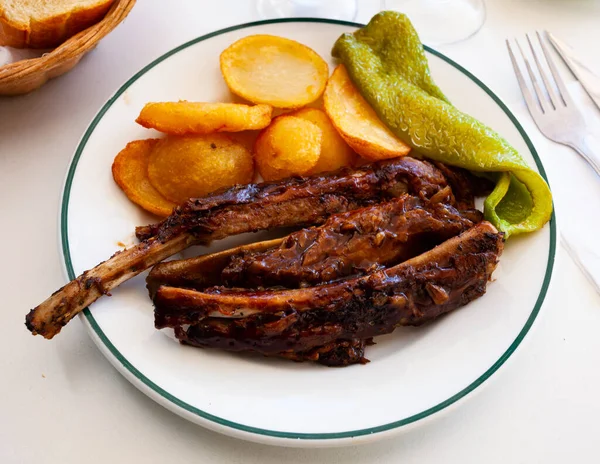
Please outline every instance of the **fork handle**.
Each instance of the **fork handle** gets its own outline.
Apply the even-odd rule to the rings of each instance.
[[[590,134],[588,134],[576,143],[570,144],[588,163],[600,177],[600,143],[597,138]]]

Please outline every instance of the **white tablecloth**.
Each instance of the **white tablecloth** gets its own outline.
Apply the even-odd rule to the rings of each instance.
[[[600,412],[600,298],[561,248],[552,285],[541,314],[523,345],[487,386],[450,414],[395,439],[355,448],[319,450],[295,450],[256,445],[214,434],[177,417],[138,392],[112,368],[95,347],[77,319],[52,343],[30,335],[23,326],[24,313],[64,283],[58,244],[58,210],[64,175],[80,136],[101,104],[129,77],[149,61],[186,40],[226,26],[257,19],[251,0],[222,0],[218,2],[139,0],[131,15],[69,74],[24,97],[0,100],[0,242],[4,247],[0,278],[2,300],[0,332],[0,463],[86,463],[141,462],[287,463],[312,462],[356,464],[361,463],[525,463],[600,462],[598,417]],[[593,0],[488,0],[488,20],[480,33],[468,41],[440,49],[482,79],[519,115],[528,132],[536,131],[527,115],[505,50],[504,39],[535,30],[548,29],[574,46],[591,67],[600,72],[600,2]],[[540,136],[534,137],[556,192],[586,189],[599,199],[595,177],[570,150],[548,145]],[[569,222],[580,221],[582,228],[591,227],[585,215],[600,215],[583,202],[570,208]],[[362,0],[359,21],[366,21],[377,10],[378,1]]]

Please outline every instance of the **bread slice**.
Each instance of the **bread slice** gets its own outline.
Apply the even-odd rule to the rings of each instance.
[[[0,44],[20,48],[54,48],[70,37],[101,20],[107,12],[115,0],[0,0]]]

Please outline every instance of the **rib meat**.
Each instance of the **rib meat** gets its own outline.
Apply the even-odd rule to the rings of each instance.
[[[332,367],[343,367],[354,364],[365,364],[369,362],[365,355],[366,346],[374,344],[371,338],[367,339],[351,339],[347,340],[343,339],[333,341],[321,346],[317,346],[303,351],[294,351],[290,350],[274,353],[270,352],[268,353],[252,349],[233,349],[231,344],[224,350],[235,352],[252,352],[271,357],[279,357],[298,362],[308,361],[317,362],[324,365]],[[217,346],[211,345],[206,339],[197,337],[193,334],[194,330],[192,327],[186,330],[177,326],[174,330],[176,338],[184,345],[188,345],[201,348],[217,348]]]
[[[189,230],[196,234],[216,233],[218,238],[290,224],[295,226],[320,224],[331,214],[348,211],[407,193],[423,198],[430,198],[448,185],[447,179],[440,170],[428,162],[408,157],[404,157],[375,163],[356,168],[343,168],[337,171],[306,177],[294,177],[275,182],[241,185],[198,199],[192,199],[176,209],[170,217],[160,223],[136,228],[136,235],[141,240],[154,236],[171,235],[173,230]]]
[[[301,230],[291,234],[284,239],[257,243],[210,255],[159,264],[153,268],[146,281],[152,297],[159,285],[166,285],[199,289],[220,285],[249,288],[283,286],[289,289],[325,283],[348,276],[362,274],[409,259],[458,234],[471,227],[482,219],[481,212],[473,211],[466,215],[445,204],[422,200],[409,194],[387,202],[332,216],[322,226]]]
[[[486,196],[493,190],[495,183],[486,178],[477,176],[463,169],[449,166],[439,162],[432,163],[441,171],[446,178],[448,183],[451,188],[455,198],[454,205],[458,210],[468,210],[474,208],[474,198]]]
[[[215,253],[203,255],[187,259],[166,261],[158,264],[153,267],[146,279],[147,287],[151,298],[155,296],[156,291],[161,285],[176,286],[187,288],[203,289],[223,284],[222,273],[234,257],[248,253],[259,252],[276,248],[283,242],[284,237],[271,240],[258,242],[240,246]]]
[[[279,227],[321,224],[332,214],[347,211],[407,192],[426,198],[432,197],[448,185],[442,173],[430,163],[405,157],[377,163],[352,170],[346,169],[323,175],[287,179],[276,183],[254,184],[236,187],[201,199],[194,199],[177,208],[172,215],[156,227],[147,229],[141,244],[117,253],[107,260],[73,280],[31,311],[26,318],[26,326],[33,333],[52,339],[66,323],[87,306],[118,285],[168,257],[192,245],[203,244],[232,235]]]
[[[474,222],[449,205],[424,201],[408,194],[388,202],[333,216],[323,226],[302,230],[291,234],[275,249],[264,251],[246,251],[233,257],[221,275],[226,286],[251,288],[280,286],[288,288],[306,287],[333,281],[347,276],[360,275],[407,260],[474,226]]]
[[[353,364],[365,364],[370,361],[364,357],[365,347],[373,343],[371,339],[364,340],[356,339],[350,340],[337,340],[333,342],[301,352],[282,352],[277,355],[281,357],[298,362],[307,361],[319,362],[321,364],[333,367],[344,367]],[[180,341],[185,344],[183,340]]]
[[[399,325],[420,325],[482,296],[503,248],[503,236],[489,222],[483,222],[427,252],[396,266],[377,271],[361,277],[339,281],[331,284],[292,290],[254,291],[214,288],[201,292],[193,290],[161,286],[154,297],[156,328],[175,327],[177,337],[186,344],[203,347],[214,347],[232,351],[254,351],[269,356],[292,357],[296,354],[311,353],[316,356],[319,347],[331,346],[334,351],[340,342],[366,340],[374,336],[392,332]],[[187,330],[180,327],[191,323]]]

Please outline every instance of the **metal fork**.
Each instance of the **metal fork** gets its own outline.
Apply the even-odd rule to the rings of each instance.
[[[527,40],[545,91],[543,91],[530,63],[517,40],[515,42],[523,59],[535,93],[534,97],[525,80],[513,52],[510,42],[506,40],[509,54],[521,90],[530,113],[541,132],[549,139],[558,143],[571,147],[589,163],[598,175],[600,175],[600,155],[590,145],[593,139],[587,129],[583,116],[576,107],[557,69],[539,32],[535,31],[548,66],[554,79],[558,93],[556,93],[541,64],[530,37],[526,34]],[[578,252],[579,245],[575,246],[576,241],[569,241],[563,233],[560,238],[565,248],[575,263],[595,289],[600,295],[600,282],[583,261],[582,256],[590,256],[590,251]]]
[[[517,40],[515,41],[523,59],[535,92],[535,97],[531,92],[523,76],[514,54],[509,40],[506,41],[510,58],[516,74],[519,85],[530,113],[541,132],[552,141],[571,147],[589,163],[598,175],[600,175],[600,154],[592,144],[592,138],[586,126],[583,116],[575,105],[565,85],[539,32],[536,34],[548,66],[554,79],[558,93],[554,89],[541,64],[528,33],[526,37],[536,66],[542,81],[541,86],[530,63]]]

